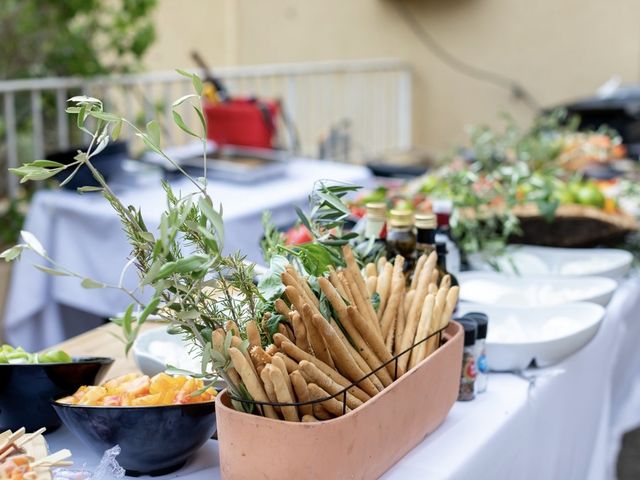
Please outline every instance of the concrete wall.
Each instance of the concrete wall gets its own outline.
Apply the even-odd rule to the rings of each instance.
[[[146,59],[150,69],[190,65],[189,50],[196,44],[212,65],[247,64],[386,57],[397,57],[409,60],[415,68],[414,99],[414,141],[419,146],[437,150],[445,149],[465,139],[464,126],[473,123],[496,123],[498,111],[507,111],[524,122],[532,116],[529,108],[511,98],[505,90],[467,77],[449,68],[422,46],[397,13],[395,4],[406,5],[435,38],[452,53],[468,62],[509,76],[519,81],[545,106],[590,93],[615,73],[628,82],[640,81],[640,2],[628,0],[226,0],[162,0],[157,15],[160,40]]]

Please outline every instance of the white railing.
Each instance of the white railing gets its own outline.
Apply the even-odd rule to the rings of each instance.
[[[317,156],[319,143],[333,125],[349,123],[350,161],[359,161],[366,157],[390,151],[408,149],[411,145],[411,71],[407,62],[390,59],[341,61],[218,68],[214,71],[233,95],[254,95],[265,98],[279,98],[297,128],[302,155]],[[15,179],[6,175],[6,169],[80,142],[79,137],[70,137],[73,128],[65,111],[67,97],[81,93],[103,99],[107,110],[144,122],[154,118],[171,119],[171,104],[174,99],[191,91],[191,82],[174,72],[156,72],[132,75],[86,78],[52,78],[0,81],[0,95],[3,101],[3,117],[0,122],[0,132],[4,129],[4,139],[0,139],[0,190],[12,196],[16,189]],[[164,136],[166,144],[180,144],[186,140],[183,133],[166,120]]]

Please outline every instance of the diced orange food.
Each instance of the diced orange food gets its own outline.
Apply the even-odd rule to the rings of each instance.
[[[164,373],[160,373],[151,378],[145,375],[137,374],[128,374],[108,381],[101,386],[82,386],[73,395],[58,399],[59,403],[93,406],[154,406],[206,402],[214,399],[217,392],[212,388],[205,388],[204,382],[200,379],[184,376],[171,376]]]

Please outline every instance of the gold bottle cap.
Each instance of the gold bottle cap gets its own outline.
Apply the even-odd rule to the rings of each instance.
[[[437,229],[437,222],[435,214],[431,213],[415,213],[415,224],[417,228],[424,229]]]
[[[385,220],[387,211],[387,204],[380,202],[381,203],[375,202],[371,202],[366,204],[366,214],[368,218],[376,219],[381,220]]]
[[[392,227],[411,227],[414,222],[413,216],[413,212],[409,210],[394,210],[391,209],[389,223]]]

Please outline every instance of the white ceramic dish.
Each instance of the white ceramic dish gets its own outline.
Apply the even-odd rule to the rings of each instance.
[[[485,312],[489,317],[489,322],[486,348],[488,368],[495,371],[506,371],[526,369],[534,360],[537,367],[546,367],[557,363],[584,347],[595,335],[604,316],[605,311],[603,307],[594,303],[581,302],[545,307],[516,308],[460,302],[458,315],[473,311]]]
[[[139,369],[145,374],[151,376],[155,375],[166,370],[168,364],[174,367],[195,372],[199,372],[201,368],[200,358],[190,352],[192,348],[178,335],[170,335],[164,326],[158,328],[146,331],[140,334],[136,340],[132,348],[135,361]]]
[[[578,277],[550,276],[538,276],[516,277],[490,272],[461,272],[457,277],[461,285],[460,300],[491,305],[515,307],[548,306],[580,301],[591,302],[606,306],[615,292],[617,282],[609,278],[588,276]]]
[[[611,249],[576,249],[530,246],[523,245],[510,247],[507,253],[495,260],[498,270],[502,273],[521,276],[536,275],[587,276],[603,276],[619,281],[628,271],[633,259],[632,255],[625,250]],[[480,254],[470,256],[469,260],[473,270],[490,271],[496,271]]]

